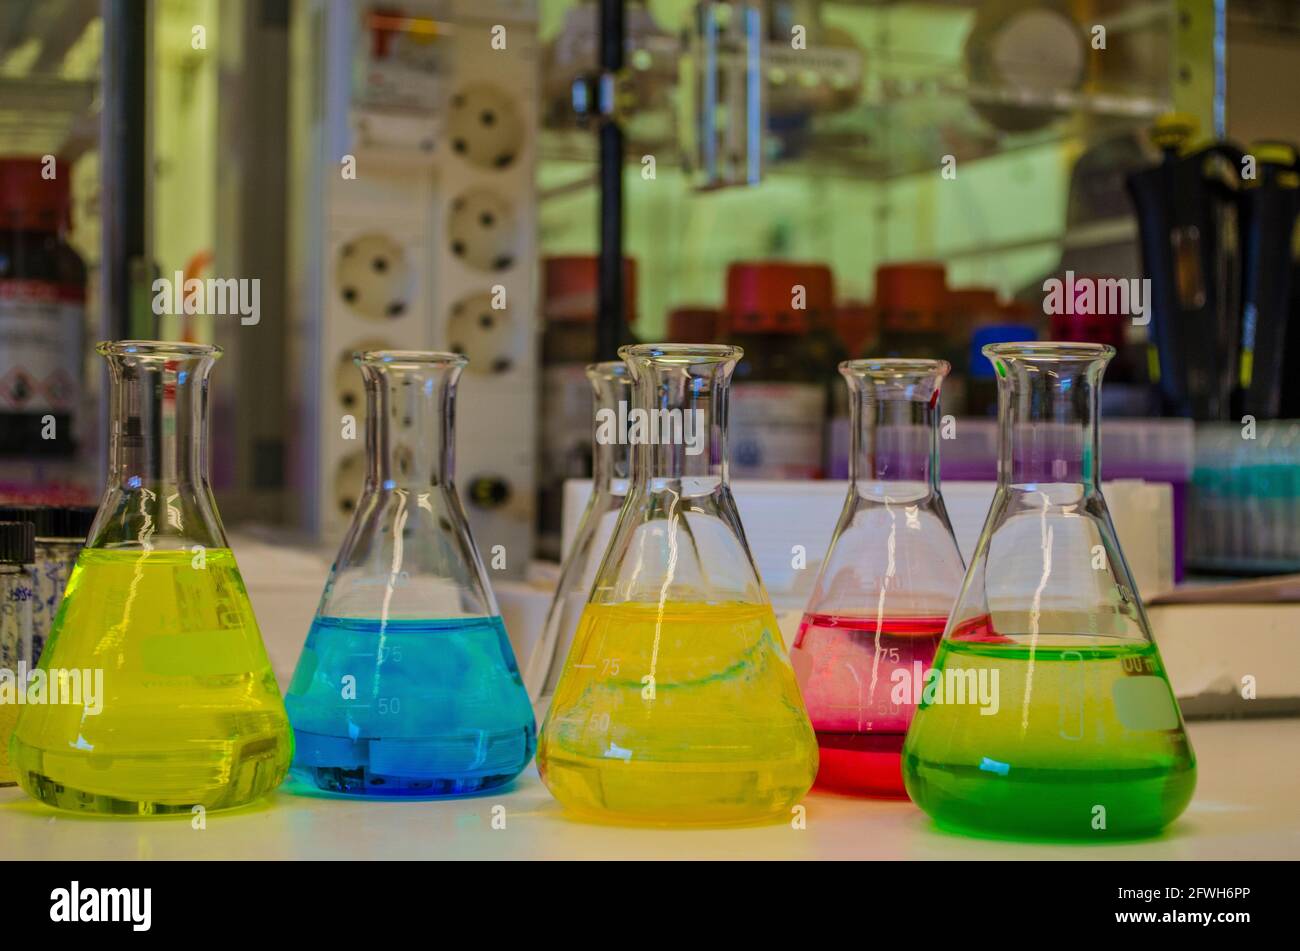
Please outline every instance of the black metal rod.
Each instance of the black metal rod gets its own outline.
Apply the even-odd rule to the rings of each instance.
[[[624,132],[615,117],[607,116],[599,127],[600,229],[599,268],[598,273],[597,360],[617,359],[617,349],[627,338],[624,291],[623,256],[623,178]],[[600,70],[607,77],[613,77],[623,68],[626,37],[623,0],[600,0]]]
[[[600,9],[600,66],[603,71],[611,72],[621,69],[624,63],[624,53],[626,42],[625,15],[625,0],[601,0]]]
[[[624,138],[623,131],[616,122],[606,122],[599,128],[600,168],[600,237],[598,282],[599,292],[599,309],[597,319],[597,359],[602,360],[617,359],[617,349],[625,340],[626,317],[624,313],[625,296],[623,265],[623,190],[622,173]]]
[[[132,337],[133,267],[146,255],[146,176],[149,164],[146,153],[146,121],[147,5],[130,0],[107,0],[104,11],[105,17],[102,132],[102,206],[103,314],[101,326],[108,340]]]

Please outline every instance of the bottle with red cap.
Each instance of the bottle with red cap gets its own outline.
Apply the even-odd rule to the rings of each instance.
[[[0,456],[67,456],[75,452],[74,421],[81,385],[86,270],[80,258],[63,237],[70,205],[69,169],[51,158],[0,158]]]
[[[879,312],[873,304],[860,301],[846,300],[836,306],[834,316],[834,324],[836,336],[847,355],[846,359],[859,359],[875,348],[879,332]]]
[[[877,355],[886,357],[931,359],[944,355],[946,348],[945,321],[948,299],[944,264],[931,262],[915,262],[883,265],[877,268],[875,280],[876,302],[880,317],[880,335]]]
[[[731,472],[735,477],[778,479],[818,478],[825,472],[824,431],[827,414],[827,388],[843,350],[833,341],[833,279],[825,265],[776,262],[735,263],[728,268],[726,313],[727,341],[743,348],[745,356],[734,372],[731,413]]]
[[[715,308],[703,306],[682,306],[674,309],[668,313],[666,339],[676,343],[707,344],[716,342],[723,323],[722,312]]]

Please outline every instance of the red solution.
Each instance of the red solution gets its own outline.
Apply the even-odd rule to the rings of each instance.
[[[838,792],[905,799],[900,756],[905,734],[914,713],[914,682],[929,669],[946,623],[946,617],[867,617],[810,613],[804,616],[790,654],[819,744],[820,765],[816,783],[819,788]]]

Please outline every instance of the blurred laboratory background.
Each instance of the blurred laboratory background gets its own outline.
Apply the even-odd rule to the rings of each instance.
[[[341,436],[341,418],[365,413],[353,351],[380,348],[452,348],[470,357],[459,396],[457,478],[480,549],[516,552],[500,575],[516,579],[561,554],[563,482],[591,474],[591,394],[582,367],[634,339],[739,342],[747,351],[733,390],[731,455],[736,480],[843,479],[849,450],[846,390],[834,367],[848,356],[940,356],[953,364],[942,407],[960,422],[941,452],[945,481],[994,479],[996,391],[983,343],[1040,338],[1107,342],[1119,349],[1104,386],[1103,478],[1172,485],[1170,582],[1194,575],[1271,576],[1300,570],[1300,285],[1294,265],[1300,101],[1288,94],[1300,63],[1300,5],[1282,0],[472,0],[7,0],[0,8],[0,315],[21,304],[42,319],[0,317],[0,495],[7,503],[94,504],[102,487],[105,371],[92,346],[98,339],[169,338],[218,343],[227,351],[212,379],[214,488],[227,524],[334,551],[360,491],[364,443]],[[258,321],[223,315],[157,316],[152,282],[176,277],[259,280]],[[1144,317],[1119,317],[1073,293],[1071,281],[1151,279]],[[32,440],[33,425],[52,413],[75,438]],[[1045,281],[1064,280],[1070,305],[1045,314]],[[53,161],[58,189],[38,186]]]

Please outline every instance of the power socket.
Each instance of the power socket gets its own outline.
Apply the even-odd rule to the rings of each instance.
[[[335,272],[336,291],[347,306],[358,315],[371,320],[388,320],[403,317],[411,305],[413,274],[404,248],[388,236],[373,232],[360,235],[341,246]]]
[[[447,125],[447,133],[453,153],[474,166],[487,169],[503,169],[509,167],[517,158],[525,137],[525,126],[512,97],[497,86],[489,83],[474,83],[452,95]]]
[[[493,294],[482,292],[463,297],[452,306],[447,327],[447,340],[450,349],[466,356],[470,360],[466,372],[492,375],[504,373],[513,368],[518,358],[520,335],[509,308],[493,309]]]
[[[486,189],[474,188],[453,199],[448,226],[448,238],[453,255],[471,268],[488,272],[500,272],[509,269],[515,262],[519,238],[517,220],[513,206],[506,198]]]

